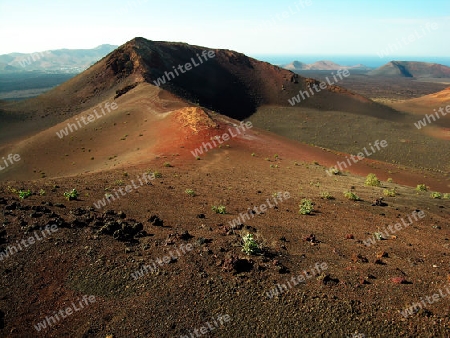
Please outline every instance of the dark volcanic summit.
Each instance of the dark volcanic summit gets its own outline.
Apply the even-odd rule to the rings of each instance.
[[[165,77],[166,83],[161,85],[162,88],[188,100],[236,119],[243,119],[248,117],[256,111],[257,107],[265,105],[289,106],[288,100],[302,91],[308,90],[310,84],[317,80],[305,78],[279,67],[249,57],[241,53],[229,50],[213,49],[181,43],[149,41],[143,38],[135,38],[122,46],[106,57],[107,68],[112,70],[115,78],[123,78],[132,75],[140,74],[143,80],[151,84],[158,83],[158,79]],[[341,110],[360,113],[390,115],[393,111],[388,108],[380,106],[361,96],[335,85],[298,104],[313,108]],[[198,59],[204,51],[213,51],[215,56],[186,72],[177,76],[173,68],[182,65],[195,62],[199,63]],[[169,76],[171,80],[167,81],[167,72],[172,72],[176,77]]]
[[[43,129],[60,122],[107,99],[116,98],[145,82],[153,85],[160,84],[161,88],[185,100],[236,119],[245,119],[252,115],[262,105],[290,106],[289,101],[301,91],[307,91],[317,80],[303,77],[292,72],[234,51],[195,46],[184,43],[152,41],[138,37],[122,45],[82,73],[39,97],[3,106],[5,112],[13,112],[16,118],[21,115],[23,119],[38,119]],[[391,119],[397,118],[398,112],[336,85],[327,85],[327,88],[295,105],[322,110],[334,110]],[[193,65],[191,70],[176,74],[174,68],[188,64]],[[213,52],[215,56],[200,64],[199,57],[206,52]],[[175,75],[169,75],[170,80],[166,77],[170,71]],[[160,82],[163,76],[166,83]]]

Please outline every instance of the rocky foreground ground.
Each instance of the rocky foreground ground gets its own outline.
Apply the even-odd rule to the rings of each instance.
[[[4,337],[230,337],[352,337],[447,337],[450,327],[450,295],[429,303],[427,299],[442,290],[443,295],[450,284],[448,200],[431,199],[428,192],[420,193],[409,187],[383,182],[385,188],[397,187],[398,196],[380,198],[383,188],[364,186],[364,179],[347,174],[329,177],[320,165],[294,161],[281,154],[267,162],[266,155],[251,156],[232,147],[214,150],[211,155],[193,163],[172,158],[173,167],[163,167],[164,157],[154,164],[162,175],[99,210],[93,204],[107,192],[129,183],[131,178],[142,174],[145,168],[135,168],[125,173],[121,170],[72,178],[4,183],[0,189],[0,208],[2,212],[1,251],[7,250],[10,254],[1,260],[0,331]],[[259,249],[252,256],[243,252],[243,237],[253,235]],[[311,215],[299,215],[299,205],[304,198],[312,199],[314,211]],[[426,216],[398,230],[393,226],[415,212]],[[405,317],[401,312],[422,299],[426,302],[424,307]],[[344,190],[351,190],[360,197],[360,201],[350,201],[343,196]],[[63,194],[77,187],[79,198],[66,201]],[[31,190],[31,197],[20,199],[16,190]],[[275,205],[273,199],[281,192],[290,194]],[[376,233],[382,233],[382,237],[367,245]],[[222,205],[227,208],[224,214],[214,212]],[[320,199],[324,191],[335,199]],[[235,161],[223,161],[228,156]]]

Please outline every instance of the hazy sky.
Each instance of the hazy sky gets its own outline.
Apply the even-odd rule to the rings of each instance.
[[[119,0],[98,1],[92,0],[0,0],[0,54],[15,52],[27,53],[62,48],[92,48],[105,43],[120,45],[137,36],[151,40],[180,41],[203,46],[236,50],[248,54],[269,54],[374,55],[393,44],[397,44],[398,52],[393,54],[408,56],[450,56],[450,0],[279,0],[275,1],[233,0],[222,1],[208,0]],[[411,34],[415,35],[414,41],[407,41]]]

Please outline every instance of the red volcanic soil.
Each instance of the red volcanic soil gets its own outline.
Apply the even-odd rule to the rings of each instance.
[[[53,177],[82,174],[117,168],[125,168],[132,164],[146,163],[161,153],[172,152],[190,158],[193,151],[211,138],[225,133],[231,125],[239,123],[216,113],[199,108],[189,107],[187,103],[166,94],[158,88],[147,84],[142,84],[116,100],[118,108],[76,131],[60,139],[56,133],[78,119],[91,113],[92,108],[73,117],[15,145],[7,150],[21,155],[22,160],[11,166],[2,174],[3,179],[13,178],[25,180],[43,177]],[[300,144],[261,130],[248,130],[249,139],[237,138],[249,152],[271,149],[275,154],[284,148],[287,154],[295,154],[300,150],[304,161],[317,161],[326,167],[334,166],[338,162],[347,161],[347,154],[318,147]],[[449,188],[448,183],[442,180],[442,176],[431,172],[424,177],[423,172],[399,165],[385,163],[368,158],[356,163],[352,163],[344,170],[365,176],[373,171],[384,180],[391,178],[401,184],[413,186],[424,182],[434,190],[445,191]],[[295,159],[297,155],[288,155],[290,159]],[[213,121],[210,117],[215,117],[217,121]]]
[[[246,134],[209,151],[197,161],[190,153],[190,149],[174,144],[144,164],[120,169],[57,179],[5,182],[1,187],[3,218],[2,249],[28,237],[46,224],[58,224],[59,230],[50,237],[2,260],[2,293],[0,309],[4,315],[2,337],[44,336],[49,337],[81,336],[106,337],[171,337],[185,335],[220,315],[229,315],[231,319],[211,334],[218,337],[243,336],[347,336],[357,332],[370,336],[445,336],[450,326],[448,301],[442,299],[406,319],[399,313],[415,302],[449,286],[449,201],[430,199],[428,192],[416,193],[413,188],[393,183],[382,182],[382,187],[397,188],[397,197],[384,197],[385,206],[376,206],[374,201],[382,195],[383,188],[365,186],[362,178],[350,175],[328,177],[321,166],[308,161],[313,155],[304,148],[295,149],[275,137],[272,142],[262,141],[266,136],[252,128]],[[39,333],[33,327],[56,311],[68,307],[84,295],[93,295],[97,301]],[[386,233],[383,240],[367,247],[363,242],[416,211],[424,211],[425,217],[400,230]],[[327,268],[271,300],[266,293],[324,262]],[[276,192],[289,192],[291,198],[278,201],[278,206],[254,214],[233,230],[229,222],[251,209],[268,203]],[[263,250],[261,254],[248,256],[241,249],[242,236],[251,232]],[[171,254],[177,258],[136,280],[130,275],[157,260]],[[315,211],[310,216],[299,214],[299,205],[304,198],[313,200]],[[100,210],[93,205],[107,193],[116,194],[120,197]],[[160,172],[163,176],[142,185],[137,180],[149,169]],[[29,189],[35,194],[22,201],[10,189]],[[75,188],[80,192],[78,200],[64,201],[63,193]],[[342,195],[347,189],[356,193],[362,201],[352,202]],[[118,191],[133,181],[138,186],[122,196]],[[213,213],[211,207],[221,205],[226,207],[226,215]],[[176,250],[192,244],[193,251],[177,254]],[[320,199],[324,191],[335,197],[331,200]],[[158,215],[164,225],[153,222],[152,215]],[[187,195],[186,189],[193,189],[195,196]],[[321,162],[320,151],[313,154]],[[39,196],[40,189],[45,190],[45,195]]]
[[[230,51],[217,51],[217,57],[204,65],[209,71],[189,76],[191,87],[180,77],[161,89],[150,83],[172,64],[177,65],[204,48],[182,44],[154,43],[138,38],[115,51],[81,75],[41,97],[29,101],[3,106],[8,136],[3,136],[0,154],[20,153],[21,160],[0,173],[0,204],[2,228],[0,232],[0,337],[179,337],[204,335],[210,337],[343,337],[355,334],[368,337],[445,337],[450,330],[450,248],[449,199],[430,197],[432,191],[448,192],[448,178],[444,172],[368,159],[358,162],[339,175],[327,175],[326,170],[347,156],[338,149],[348,133],[324,132],[319,137],[335,144],[335,148],[303,144],[254,126],[252,122],[281,127],[291,120],[289,137],[306,107],[308,114],[324,113],[355,124],[379,119],[385,123],[403,119],[403,115],[338,87],[329,89],[298,108],[286,108],[287,97],[306,85],[307,79],[291,80],[292,73]],[[56,135],[61,129],[107,103],[117,103],[117,108],[62,138]],[[358,147],[383,131],[384,125],[378,121],[367,131],[354,132]],[[257,248],[250,254],[243,251],[244,237],[253,235]],[[364,183],[367,173],[375,173],[381,181],[380,186],[368,186]],[[306,216],[299,212],[306,199],[312,202],[313,212]],[[405,317],[402,312],[424,299],[423,306]],[[415,191],[416,184],[425,183],[430,191]],[[358,201],[348,200],[346,191],[360,196]],[[81,297],[90,295],[92,301],[80,306]],[[322,124],[318,114],[305,121]],[[78,194],[75,199],[64,199],[75,188]],[[39,331],[35,327],[48,317],[47,325]],[[398,129],[398,139],[410,134],[403,129]],[[342,116],[345,107],[351,107],[351,117]],[[385,196],[385,190],[395,191],[395,196]],[[419,157],[422,149],[410,148]],[[55,231],[43,236],[52,224]],[[425,301],[438,293],[436,301]],[[280,114],[266,114],[271,109]]]
[[[414,114],[419,115],[418,120],[423,120],[424,116],[429,115],[433,115],[434,119],[430,117],[430,123],[426,119],[427,125],[426,129],[424,126],[423,131],[428,135],[445,140],[450,140],[450,107],[448,111],[445,109],[450,106],[450,88],[447,88],[439,92],[423,96],[419,98],[411,99],[389,104],[392,107],[398,110]]]
[[[391,104],[389,105],[395,108],[395,109],[409,112],[415,114],[423,115],[428,114],[434,114],[434,109],[438,110],[440,107],[444,107],[444,111],[447,105],[450,105],[450,87],[438,92],[409,100],[405,100]],[[447,114],[440,116],[445,120],[450,119],[450,113],[444,112]]]

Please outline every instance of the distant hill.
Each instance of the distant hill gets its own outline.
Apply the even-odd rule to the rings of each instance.
[[[371,69],[361,64],[356,65],[352,66],[343,66],[331,61],[323,60],[322,61],[318,61],[314,63],[308,64],[301,62],[297,61],[293,61],[292,63],[282,66],[284,68],[292,71],[301,70],[330,70],[347,69],[351,69],[368,70]]]
[[[370,72],[369,71],[369,75],[374,76],[406,77],[415,78],[450,78],[450,67],[445,66],[440,64],[421,62],[405,61],[390,61],[390,62]]]
[[[305,63],[298,61],[293,61],[293,62],[287,65],[284,65],[283,68],[290,70],[299,70],[306,69],[307,66],[309,66]]]
[[[27,71],[33,71],[65,73],[80,73],[118,47],[119,46],[104,44],[92,49],[62,49],[45,51],[27,54],[23,53],[13,53],[0,55],[0,72],[9,73]]]

